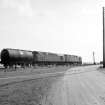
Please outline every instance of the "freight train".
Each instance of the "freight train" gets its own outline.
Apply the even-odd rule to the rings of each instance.
[[[1,52],[1,64],[3,64],[5,68],[10,67],[16,66],[15,67],[18,65],[22,67],[26,67],[27,66],[29,67],[37,65],[67,65],[76,64],[80,64],[78,65],[82,64],[82,58],[78,56],[65,54],[61,55],[54,53],[46,52],[34,51],[30,51],[24,50],[14,49],[6,48],[7,49],[3,49]]]

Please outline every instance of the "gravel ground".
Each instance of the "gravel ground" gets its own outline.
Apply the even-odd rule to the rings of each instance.
[[[52,105],[47,99],[47,97],[49,93],[52,86],[55,86],[53,85],[57,83],[57,81],[63,76],[58,76],[56,77],[49,77],[40,79],[32,80],[16,83],[13,84],[0,87],[0,105],[44,105],[46,102],[48,105]]]
[[[27,80],[16,83],[3,85],[0,86],[0,105],[105,105],[105,87],[105,75],[97,70],[97,69],[104,72],[105,70],[105,69],[103,69],[97,68],[100,66],[89,66],[85,67],[78,67],[70,69],[67,70],[67,67],[66,69],[62,68],[62,70],[66,70],[65,74],[61,74],[56,76],[48,76],[43,78],[31,80]],[[57,70],[58,68],[54,69]],[[53,70],[52,67],[51,69]],[[41,71],[40,73],[42,73]],[[1,79],[2,81],[2,78]]]

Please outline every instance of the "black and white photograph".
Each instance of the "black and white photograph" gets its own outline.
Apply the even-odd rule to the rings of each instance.
[[[0,0],[0,105],[105,105],[105,0]]]

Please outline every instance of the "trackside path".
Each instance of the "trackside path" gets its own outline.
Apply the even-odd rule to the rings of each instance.
[[[52,102],[52,105],[105,105],[105,74],[104,74],[96,69],[98,69],[98,66],[88,66],[86,67],[80,67],[74,68],[69,70],[65,73],[64,77],[62,77],[61,81],[55,85],[54,86],[50,92],[49,97],[46,99],[49,100],[51,104]],[[72,69],[72,72],[76,72],[72,75],[71,74],[70,76],[71,72]],[[80,72],[82,71],[89,71],[87,72]]]

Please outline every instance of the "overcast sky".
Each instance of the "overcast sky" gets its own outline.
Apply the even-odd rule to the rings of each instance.
[[[64,54],[62,53],[78,55],[82,57],[84,62],[93,62],[92,55],[93,50],[95,53],[96,61],[98,61],[102,60],[102,8],[105,4],[104,0],[0,0],[0,51],[4,48],[15,48],[27,50],[34,50],[51,52]]]

